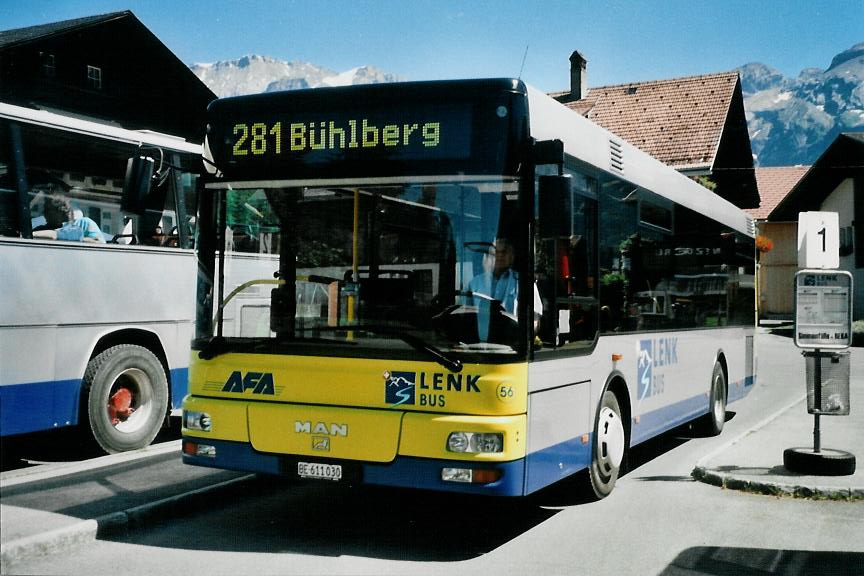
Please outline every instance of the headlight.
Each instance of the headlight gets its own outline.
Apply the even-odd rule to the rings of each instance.
[[[193,411],[183,411],[183,424],[186,429],[209,432],[212,427],[212,419],[209,413]]]
[[[451,452],[464,453],[498,453],[503,452],[503,433],[487,433],[465,432],[450,432],[447,443],[447,450]]]

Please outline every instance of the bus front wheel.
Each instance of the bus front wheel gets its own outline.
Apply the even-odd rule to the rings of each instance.
[[[95,440],[107,453],[116,453],[143,448],[151,443],[159,431],[167,411],[168,399],[168,383],[162,365],[156,356],[146,348],[134,345],[118,345],[105,350],[90,361],[85,372],[84,385],[86,391],[90,429]]]
[[[621,416],[621,410],[616,396],[611,390],[606,390],[603,395],[595,422],[594,439],[592,446],[592,459],[588,474],[594,494],[598,499],[603,498],[611,493],[619,475],[626,450],[626,441],[625,426]]]

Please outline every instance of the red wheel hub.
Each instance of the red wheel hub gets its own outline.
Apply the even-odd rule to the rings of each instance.
[[[133,394],[128,388],[119,388],[110,398],[108,404],[108,412],[113,426],[128,419],[135,410],[132,406]]]

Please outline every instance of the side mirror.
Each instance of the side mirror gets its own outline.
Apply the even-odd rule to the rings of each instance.
[[[568,175],[545,175],[539,177],[538,204],[538,229],[541,238],[552,238],[571,235],[572,224],[571,220],[572,208],[572,178]]]
[[[154,159],[144,156],[138,156],[128,159],[121,200],[121,209],[126,212],[142,215],[144,208],[144,201],[150,191],[155,165]]]

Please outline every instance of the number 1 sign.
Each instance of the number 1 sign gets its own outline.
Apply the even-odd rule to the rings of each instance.
[[[813,269],[839,269],[839,215],[835,212],[800,212],[799,216],[798,229],[798,267]]]

